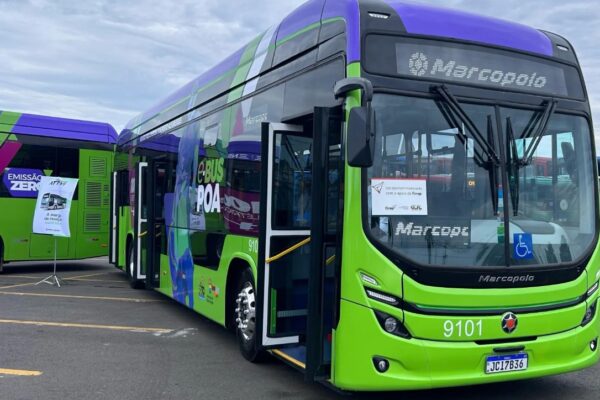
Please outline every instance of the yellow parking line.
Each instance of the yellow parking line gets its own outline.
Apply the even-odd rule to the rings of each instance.
[[[102,275],[108,274],[110,272],[105,272],[101,273],[89,274],[77,276],[65,278],[60,278],[64,281],[77,280],[75,279],[85,278]],[[7,289],[19,287],[29,286],[33,286],[36,284],[34,283],[25,283],[21,284],[18,284],[0,287],[0,289]],[[41,280],[44,277],[40,277]]]
[[[0,289],[7,289],[19,287],[29,286],[33,286],[36,284],[34,283],[26,283],[22,284],[17,284],[13,285],[5,286],[0,287]]]
[[[8,275],[3,275],[3,277],[10,278],[15,278],[32,279],[41,279],[45,276],[41,276],[23,275],[10,275],[6,274]]]
[[[69,298],[80,299],[103,300],[118,301],[131,302],[144,303],[163,302],[162,300],[144,299],[132,298],[116,297],[94,296],[72,295],[53,294],[45,293],[38,293],[16,292],[8,292],[0,291],[0,295],[8,295],[27,296],[48,297]]]
[[[8,369],[0,368],[0,375],[4,375],[25,376],[38,376],[42,375],[42,371],[28,370],[24,370]]]
[[[0,323],[9,324],[42,326],[59,327],[75,328],[98,329],[135,332],[148,333],[169,333],[173,332],[173,329],[142,327],[120,326],[91,324],[65,323],[41,321],[20,320],[0,319]]]
[[[121,280],[111,280],[97,279],[77,278],[71,278],[70,281],[85,282],[93,282],[112,283],[120,283],[127,284],[127,282],[125,279]]]

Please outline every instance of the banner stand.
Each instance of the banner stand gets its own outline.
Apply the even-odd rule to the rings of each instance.
[[[34,285],[40,285],[38,284],[45,283],[51,285],[56,285],[57,287],[61,287],[62,282],[64,286],[64,281],[61,279],[56,275],[57,261],[57,238],[58,237],[54,236],[54,265],[53,274],[38,282]]]
[[[58,237],[70,237],[70,212],[72,200],[79,180],[75,178],[66,178],[46,176],[41,176],[38,188],[38,194],[33,221],[33,234],[53,235],[54,239],[54,266],[52,275],[35,284],[38,285],[44,283],[54,286],[55,285],[60,288],[64,282],[56,274],[58,253],[57,244]]]

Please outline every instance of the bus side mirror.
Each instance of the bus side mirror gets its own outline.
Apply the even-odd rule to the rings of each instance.
[[[347,150],[348,162],[350,166],[366,168],[372,166],[373,162],[375,146],[375,115],[370,104],[373,98],[373,86],[371,82],[365,78],[355,77],[341,79],[334,86],[334,94],[336,99],[344,97],[350,92],[354,90],[362,90],[362,106],[351,109],[347,123]]]
[[[372,166],[373,162],[375,146],[375,116],[374,112],[370,106],[364,107],[356,107],[350,110],[347,126],[347,150],[348,164],[353,167],[367,168]]]

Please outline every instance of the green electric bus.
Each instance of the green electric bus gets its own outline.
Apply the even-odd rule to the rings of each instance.
[[[108,124],[4,111],[0,112],[0,272],[3,265],[11,261],[33,261],[50,260],[54,258],[54,237],[32,233],[33,217],[41,176],[50,176],[79,178],[79,183],[73,199],[70,216],[71,237],[57,239],[57,259],[81,259],[108,255],[109,236],[110,183],[114,152],[117,135],[114,129]],[[42,206],[51,209],[63,209],[66,205],[66,198],[43,193]]]
[[[596,315],[600,262],[598,254],[598,194],[590,106],[574,48],[561,36],[513,23],[441,8],[393,0],[311,0],[212,69],[130,122],[119,137],[113,179],[111,261],[128,273],[132,286],[155,289],[236,333],[243,357],[255,362],[268,352],[304,372],[307,381],[318,381],[349,391],[422,389],[532,378],[582,369],[597,363],[600,322]]]

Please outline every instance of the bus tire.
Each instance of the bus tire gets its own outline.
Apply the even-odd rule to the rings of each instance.
[[[241,273],[237,282],[235,292],[236,296],[235,305],[233,318],[235,322],[236,335],[240,351],[243,357],[250,362],[255,363],[262,361],[265,356],[265,352],[258,349],[256,330],[256,296],[255,283],[253,275],[249,268],[245,268]]]
[[[2,241],[0,238],[0,273],[3,273],[4,261],[4,246]]]
[[[133,250],[133,245],[129,245],[127,250],[126,267],[126,272],[128,279],[130,287],[137,290],[145,288],[143,282],[134,278],[133,274],[135,270],[135,264]]]

